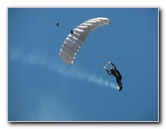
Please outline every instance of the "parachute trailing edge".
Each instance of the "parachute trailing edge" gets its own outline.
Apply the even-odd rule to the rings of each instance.
[[[77,51],[79,51],[79,49],[85,40],[88,35],[92,30],[96,29],[101,26],[109,25],[110,24],[110,20],[108,18],[102,17],[96,17],[98,18],[94,18],[86,21],[81,24],[71,31],[73,32],[69,34],[66,38],[60,50],[60,53],[59,54],[62,60],[69,65],[73,65],[74,61],[73,60],[75,59]],[[59,22],[57,25],[59,26]]]

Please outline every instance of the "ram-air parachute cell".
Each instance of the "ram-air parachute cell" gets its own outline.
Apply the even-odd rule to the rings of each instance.
[[[99,18],[94,18],[86,21],[78,26],[73,30],[72,29],[72,33],[69,34],[66,38],[60,50],[60,53],[59,54],[62,60],[69,65],[73,65],[74,62],[72,61],[75,59],[76,55],[76,53],[79,49],[83,43],[90,32],[95,29],[101,26],[109,25],[110,24],[110,20],[108,18],[102,17],[97,17]]]

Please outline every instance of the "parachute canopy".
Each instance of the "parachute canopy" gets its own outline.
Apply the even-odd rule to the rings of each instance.
[[[73,30],[71,31],[74,33],[70,33],[66,38],[60,50],[60,53],[59,54],[62,60],[69,65],[73,65],[74,62],[72,61],[74,60],[76,56],[76,52],[80,50],[79,49],[83,43],[90,32],[95,29],[101,26],[108,25],[110,24],[110,20],[108,18],[102,17],[99,17],[95,18],[88,20],[84,22],[78,26]]]

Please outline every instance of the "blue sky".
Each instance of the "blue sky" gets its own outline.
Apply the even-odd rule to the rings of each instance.
[[[91,9],[87,8],[82,9],[80,8],[47,8],[43,9],[21,8],[9,8],[8,11],[8,120],[11,121],[158,121],[158,8],[141,8],[137,9],[119,8],[95,8]],[[59,57],[59,51],[65,39],[69,32],[56,26],[56,22],[72,29],[83,22],[94,17],[108,17],[112,23],[108,26],[101,27],[96,30],[92,31],[78,53],[72,67],[65,64]],[[110,60],[116,64],[122,75],[123,90],[119,93],[117,89],[110,87],[117,84],[114,77],[109,75],[104,71],[103,66]],[[111,86],[105,85],[107,81]]]

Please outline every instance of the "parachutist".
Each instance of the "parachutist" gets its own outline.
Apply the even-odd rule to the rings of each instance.
[[[73,30],[71,30],[70,33],[73,34]]]
[[[121,83],[122,77],[119,71],[118,71],[116,66],[110,61],[105,65],[107,66],[104,66],[104,68],[107,72],[109,75],[114,75],[112,76],[116,77],[116,80],[119,86],[119,91],[121,91],[123,87],[122,86],[122,81]],[[107,70],[107,67],[110,63],[114,68],[109,70]]]

